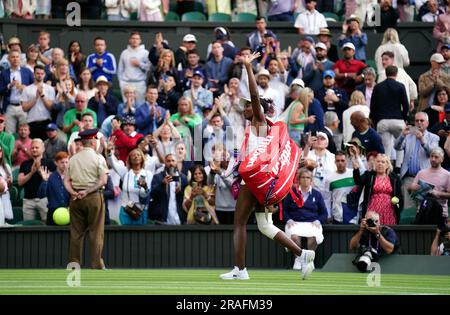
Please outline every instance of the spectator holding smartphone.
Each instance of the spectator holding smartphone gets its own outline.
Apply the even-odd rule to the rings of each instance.
[[[186,223],[186,213],[182,207],[184,192],[187,182],[186,176],[178,171],[176,159],[172,153],[165,156],[165,169],[154,176],[151,185],[151,197],[149,218],[161,224],[176,225],[180,225]]]
[[[128,154],[127,159],[126,167],[118,161],[114,153],[114,147],[111,142],[108,146],[108,160],[112,167],[119,175],[123,183],[122,185],[121,204],[119,217],[121,225],[142,225],[147,224],[148,210],[147,212],[150,195],[150,187],[152,182],[153,176],[151,172],[144,169],[145,161],[145,157],[142,151],[138,149],[134,149]],[[139,217],[134,217],[126,211],[127,206],[129,207],[132,205],[139,208],[142,212]]]
[[[214,187],[207,185],[207,175],[204,168],[198,164],[192,170],[193,175],[189,185],[185,188],[184,193],[183,209],[187,212],[187,224],[219,224],[214,208]]]

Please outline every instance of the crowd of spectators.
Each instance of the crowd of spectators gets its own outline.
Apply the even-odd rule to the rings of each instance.
[[[201,53],[197,48],[198,38],[193,34],[184,35],[181,43],[169,43],[161,33],[155,34],[154,42],[147,49],[138,31],[130,33],[128,44],[118,57],[108,50],[108,41],[101,37],[95,38],[91,48],[82,51],[79,41],[69,41],[67,55],[61,47],[52,47],[50,33],[41,31],[34,44],[24,48],[19,37],[7,38],[0,62],[0,175],[9,185],[23,192],[23,220],[37,219],[53,225],[52,214],[56,208],[68,206],[68,196],[62,183],[68,159],[81,150],[79,132],[98,127],[97,152],[106,156],[110,168],[108,184],[104,191],[108,206],[106,221],[127,225],[155,223],[164,224],[232,224],[235,201],[232,195],[233,178],[229,167],[245,139],[245,99],[249,97],[247,73],[241,58],[256,51],[262,55],[252,64],[261,98],[273,100],[274,110],[267,113],[270,120],[286,122],[291,137],[303,150],[299,186],[284,200],[282,214],[289,230],[294,229],[293,221],[306,222],[309,248],[314,248],[321,243],[321,224],[358,224],[368,211],[378,212],[380,224],[395,225],[401,223],[402,210],[419,206],[410,194],[421,189],[423,181],[433,187],[430,194],[441,202],[444,216],[448,216],[447,199],[450,195],[450,128],[448,124],[450,112],[450,47],[449,24],[450,4],[446,3],[437,19],[433,33],[438,42],[435,53],[430,57],[430,69],[421,75],[416,85],[408,73],[409,52],[401,43],[396,28],[385,27],[383,39],[373,57],[366,52],[368,38],[364,31],[372,1],[364,6],[352,6],[352,1],[345,1],[345,19],[340,36],[334,41],[320,11],[335,8],[334,1],[308,1],[294,3],[305,7],[294,23],[294,5],[275,15],[273,0],[268,2],[267,18],[259,15],[255,23],[256,29],[248,35],[246,47],[235,47],[225,26],[214,28],[216,39]],[[130,1],[105,1],[108,19],[124,20],[137,3],[138,17],[161,18],[160,11],[139,11],[146,2],[158,4],[164,14],[168,4],[164,1]],[[267,28],[267,20],[283,20],[289,16],[301,35],[297,47],[286,49],[274,32]],[[18,18],[51,15],[49,1],[46,11],[23,1],[20,10],[16,10],[16,1],[3,1],[6,15]],[[15,215],[10,194],[2,194],[0,220],[13,220]],[[130,203],[143,210],[138,218],[134,218],[126,211]],[[398,4],[396,9],[406,20],[410,11],[409,6]],[[429,12],[422,15],[427,18],[433,17],[433,0],[426,2]],[[254,3],[259,12],[259,1],[236,1],[237,5]],[[368,59],[375,59],[375,68],[367,65]],[[390,5],[389,0],[382,0],[381,6]],[[113,11],[113,2],[121,7]],[[305,204],[297,202],[301,195]]]
[[[267,17],[268,21],[281,21],[293,23],[300,33],[317,35],[321,28],[327,28],[327,20],[335,21],[344,20],[352,16],[359,20],[359,24],[367,22],[374,26],[375,19],[381,23],[377,27],[377,32],[384,32],[387,28],[396,26],[397,21],[406,22],[419,21],[429,23],[434,23],[438,21],[440,15],[446,12],[445,3],[440,0],[395,1],[389,0],[288,0],[283,1],[265,0],[107,0],[80,1],[62,0],[44,0],[40,1],[28,0],[1,0],[0,5],[0,18],[5,17],[24,19],[58,19],[65,18],[67,11],[67,5],[72,2],[80,3],[82,17],[86,19],[103,19],[111,21],[128,21],[132,20],[145,21],[163,21],[173,13],[181,17],[184,13],[193,12],[200,12],[207,16],[217,13],[227,14],[233,16],[242,13],[248,13]],[[348,35],[355,35],[356,30],[353,24],[349,29]]]

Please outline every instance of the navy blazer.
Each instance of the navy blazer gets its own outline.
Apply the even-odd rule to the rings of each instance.
[[[0,93],[3,97],[3,103],[0,110],[1,113],[5,113],[8,105],[9,105],[10,99],[11,90],[8,89],[8,86],[11,82],[10,78],[11,74],[10,68],[1,72],[0,77]],[[34,83],[34,76],[30,69],[24,67],[20,67],[21,79],[22,85],[28,86]]]
[[[363,93],[365,96],[366,89],[366,85],[364,83],[357,85],[355,88],[355,90],[359,91]]]
[[[163,124],[166,113],[166,109],[162,107],[155,103],[155,114],[152,116],[150,116],[150,105],[146,102],[140,106],[136,108],[135,116],[136,124],[138,132],[142,133],[143,135],[147,135],[153,133],[156,129],[153,128],[153,123],[156,118],[156,128],[160,127]],[[158,120],[156,116],[156,112],[159,108],[161,110],[161,114]]]
[[[304,202],[303,208],[299,208],[292,197],[290,192],[283,201],[283,220],[286,222],[291,219],[297,222],[312,222],[316,220],[320,220],[321,224],[325,224],[327,220],[328,214],[324,201],[323,197],[319,191],[315,189],[311,189],[311,191],[308,197]],[[300,199],[299,191],[291,188],[291,191]]]
[[[149,218],[156,221],[165,222],[167,221],[168,212],[169,208],[169,193],[167,185],[162,184],[162,181],[166,175],[166,171],[165,170],[153,176],[151,187],[151,199],[148,211]],[[187,217],[186,212],[182,208],[182,204],[184,196],[184,191],[187,184],[187,177],[180,172],[181,187],[181,191],[176,195],[177,209],[181,224],[185,224]]]
[[[387,78],[384,82],[379,83],[374,87],[371,99],[370,112],[370,116],[376,128],[378,122],[384,119],[395,119],[407,121],[409,109],[409,103],[405,87],[402,83],[398,82],[391,78]]]

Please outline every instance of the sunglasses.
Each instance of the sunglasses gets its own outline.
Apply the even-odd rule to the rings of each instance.
[[[426,120],[422,119],[416,119],[415,122],[423,122]]]

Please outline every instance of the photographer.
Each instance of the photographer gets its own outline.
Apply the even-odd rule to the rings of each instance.
[[[358,249],[358,253],[353,262],[361,272],[366,272],[372,261],[377,261],[380,256],[384,254],[390,255],[399,248],[399,243],[398,238],[394,230],[386,226],[380,224],[379,214],[373,211],[368,211],[364,219],[361,220],[360,227],[357,233],[352,238],[350,241],[349,246],[351,250]]]
[[[436,233],[435,237],[431,246],[431,256],[450,256],[450,232],[449,228],[450,220],[447,220],[447,224],[442,225],[437,227]]]

